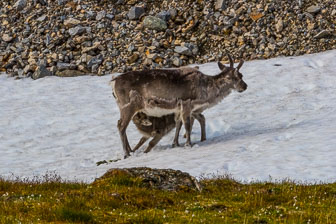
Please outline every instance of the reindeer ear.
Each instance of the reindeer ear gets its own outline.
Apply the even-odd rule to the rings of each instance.
[[[218,66],[221,71],[222,71],[227,67],[224,65],[219,61],[218,62]]]

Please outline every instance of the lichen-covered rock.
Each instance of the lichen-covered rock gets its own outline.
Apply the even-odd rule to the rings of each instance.
[[[145,27],[149,29],[160,31],[163,31],[167,29],[167,25],[165,21],[157,17],[151,16],[146,16],[143,22],[144,26]]]
[[[111,169],[105,173],[102,177],[98,178],[95,182],[105,179],[113,177],[113,176],[123,174],[132,177],[140,178],[142,186],[158,189],[164,190],[175,191],[187,188],[199,191],[201,191],[201,186],[199,182],[193,177],[187,173],[178,170],[168,169],[155,169],[144,167],[137,167],[135,168]]]

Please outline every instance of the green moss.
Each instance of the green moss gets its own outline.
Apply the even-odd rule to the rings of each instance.
[[[278,183],[264,183],[242,184],[226,177],[222,178],[205,179],[201,181],[203,188],[202,192],[184,189],[174,192],[153,189],[142,186],[141,179],[131,177],[121,172],[101,179],[91,184],[62,182],[58,179],[54,181],[5,181],[0,179],[0,223],[44,223],[48,222],[65,223],[336,223],[336,184],[298,185],[290,182]]]

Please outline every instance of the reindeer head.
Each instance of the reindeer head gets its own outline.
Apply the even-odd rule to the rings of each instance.
[[[233,88],[239,92],[242,92],[246,90],[247,89],[247,85],[243,80],[243,76],[239,71],[239,70],[242,66],[244,62],[245,61],[241,60],[236,68],[234,68],[234,63],[232,58],[228,53],[228,57],[230,62],[230,67],[228,67],[224,65],[220,62],[218,62],[218,65],[221,71],[221,76],[222,74],[225,78],[227,80],[233,84]]]

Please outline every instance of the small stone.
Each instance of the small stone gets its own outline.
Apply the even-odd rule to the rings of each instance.
[[[168,10],[168,12],[170,15],[171,19],[175,19],[175,18],[177,15],[177,10],[173,8],[172,8]]]
[[[106,15],[106,11],[103,10],[103,11],[98,12],[96,18],[97,21],[99,21],[103,19],[103,17],[104,19]]]
[[[281,19],[279,19],[275,26],[277,31],[277,32],[281,32],[283,29],[283,20]]]
[[[23,10],[26,6],[27,5],[27,1],[25,0],[19,0],[14,4],[14,8],[19,11]]]
[[[66,70],[73,70],[77,69],[77,65],[73,64],[67,63],[58,62],[57,65],[57,70],[61,71]]]
[[[57,76],[62,77],[72,77],[81,76],[85,75],[85,73],[81,71],[77,70],[65,70],[63,71],[58,71],[54,74]]]
[[[98,42],[96,42],[92,45],[94,46],[88,47],[86,47],[82,49],[82,53],[95,52],[103,51],[104,49],[103,45],[102,45]],[[97,54],[98,53],[93,53],[93,54],[91,53],[93,56]]]
[[[95,56],[97,57],[93,57],[87,62],[87,66],[90,68],[91,68],[95,65],[100,65],[103,61],[103,57],[100,53],[100,55]]]
[[[258,12],[254,12],[250,14],[250,17],[255,21],[257,21],[264,16],[262,13]]]
[[[333,9],[331,13],[331,16],[335,16],[336,14],[336,9]]]
[[[52,76],[52,72],[47,69],[44,65],[39,65],[36,70],[33,74],[32,77],[34,80],[48,76]]]
[[[71,36],[81,35],[82,34],[86,32],[86,28],[79,25],[73,28],[69,29],[69,31],[68,31]]]
[[[328,30],[324,30],[318,33],[318,34],[314,36],[315,39],[319,39],[324,38],[331,36],[331,34]]]
[[[181,66],[183,62],[182,61],[179,57],[174,57],[173,60],[173,65],[177,66],[175,67],[180,67]]]
[[[13,36],[12,38],[9,34],[3,34],[2,36],[2,40],[6,42],[11,42],[13,40]]]
[[[151,16],[146,16],[143,22],[144,27],[145,27],[149,29],[160,31],[163,31],[167,29],[167,25],[165,21],[157,17]]]
[[[25,74],[28,74],[30,72],[34,72],[36,69],[36,65],[31,65],[29,64],[25,66],[23,70],[24,75]]]
[[[158,57],[158,54],[154,53],[153,54],[149,54],[148,53],[147,58],[154,60]]]
[[[134,53],[131,57],[128,58],[128,63],[131,64],[137,61],[139,57],[139,54],[138,53]]]
[[[127,15],[130,20],[136,20],[140,18],[145,12],[145,9],[143,7],[135,6],[131,8]]]
[[[189,48],[182,46],[176,46],[174,49],[175,52],[177,53],[191,56],[192,54],[191,50]]]
[[[318,5],[314,5],[309,7],[306,9],[306,12],[313,14],[314,14],[318,13],[321,9]]]
[[[47,16],[45,15],[43,15],[36,19],[37,21],[42,22],[46,20]]]
[[[189,43],[185,43],[181,46],[176,46],[174,50],[177,53],[189,56],[196,55],[198,54],[198,50],[199,50],[197,46],[197,45]]]
[[[80,24],[80,20],[78,20],[74,18],[68,18],[68,19],[64,21],[64,25],[68,27],[72,27],[77,25]]]
[[[228,0],[216,0],[215,6],[215,10],[225,10],[226,9],[227,1]]]
[[[171,15],[169,11],[163,11],[159,13],[158,13],[156,17],[157,17],[167,22],[171,17]]]

